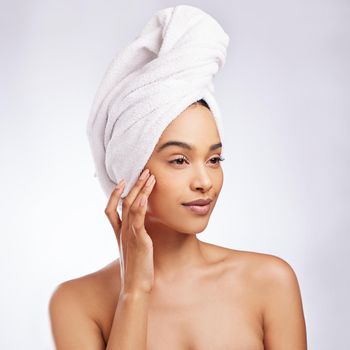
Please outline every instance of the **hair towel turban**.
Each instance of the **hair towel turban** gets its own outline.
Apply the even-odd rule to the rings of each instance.
[[[95,174],[108,198],[120,180],[124,178],[127,182],[121,198],[125,198],[137,180],[165,128],[183,111],[192,103],[203,98],[209,106],[214,117],[221,139],[223,139],[222,126],[219,108],[214,98],[213,77],[224,64],[229,37],[215,19],[199,8],[186,5],[180,5],[160,10],[154,14],[137,37],[112,60],[98,88],[87,124],[87,134],[95,165]]]

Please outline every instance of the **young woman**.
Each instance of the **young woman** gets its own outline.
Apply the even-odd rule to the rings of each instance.
[[[49,307],[53,336],[58,350],[117,350],[225,350],[306,350],[306,330],[300,291],[297,278],[291,266],[281,258],[272,255],[231,249],[200,241],[196,235],[205,230],[222,188],[224,176],[221,166],[221,142],[215,121],[209,108],[203,100],[191,105],[173,120],[164,131],[140,177],[122,203],[122,218],[118,214],[117,209],[125,183],[120,183],[110,196],[105,212],[113,228],[117,239],[120,257],[96,272],[61,283],[52,295]],[[189,206],[190,202],[199,200],[199,205]]]

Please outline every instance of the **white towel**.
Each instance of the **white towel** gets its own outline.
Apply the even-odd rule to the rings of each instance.
[[[121,178],[127,182],[121,197],[125,198],[137,180],[165,128],[183,111],[192,103],[203,98],[209,106],[216,122],[221,140],[224,138],[220,111],[213,94],[214,90],[213,78],[225,62],[229,37],[215,19],[199,8],[186,5],[180,5],[160,10],[153,15],[139,35],[112,60],[101,82],[94,100],[87,126],[87,132],[90,146],[95,164],[95,174],[108,198]]]

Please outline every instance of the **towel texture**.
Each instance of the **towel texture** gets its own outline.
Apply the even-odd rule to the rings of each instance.
[[[160,10],[154,14],[137,37],[112,60],[98,88],[91,110],[87,125],[87,134],[95,165],[95,174],[108,198],[118,182],[124,178],[127,183],[121,198],[126,197],[148,160],[164,129],[183,111],[192,103],[203,98],[209,106],[216,122],[221,139],[223,140],[222,122],[219,108],[213,95],[214,91],[213,78],[225,62],[229,37],[215,19],[199,8],[186,5],[180,5]]]

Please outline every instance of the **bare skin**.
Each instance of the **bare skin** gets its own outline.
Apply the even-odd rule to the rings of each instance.
[[[169,284],[156,285],[151,295],[148,323],[147,348],[151,350],[204,350],[208,349],[249,350],[306,349],[306,336],[305,325],[298,285],[288,264],[281,259],[273,255],[229,249],[204,242],[202,248],[208,258],[208,268],[200,273],[196,271],[188,272],[187,276]],[[96,327],[96,336],[100,337],[101,350],[106,348],[120,291],[119,258],[100,270],[79,278],[65,282],[70,290],[76,295],[75,301],[84,314]],[[272,281],[281,286],[279,299],[268,289]],[[267,308],[274,304],[276,308]],[[273,323],[274,319],[280,323]]]
[[[250,259],[242,252],[231,252],[227,249],[211,245],[203,242],[203,248],[208,258],[208,266],[206,270],[191,272],[178,283],[172,283],[168,285],[157,285],[152,292],[149,310],[148,327],[148,349],[156,350],[165,349],[209,349],[249,349],[256,350],[263,349],[263,336],[261,306],[257,300],[258,296],[248,290],[252,287],[241,269],[247,268],[242,266],[244,259]],[[119,293],[118,284],[111,286],[107,297],[101,298],[99,304],[95,305],[91,313],[96,315],[96,321],[102,331],[104,340],[107,344],[113,315],[113,306],[116,305]],[[105,274],[106,281],[116,274],[119,268],[118,260],[96,274]],[[90,278],[91,287],[95,283],[93,274]],[[234,257],[243,261],[234,263]],[[230,274],[230,270],[235,272]],[[235,284],[239,285],[238,289]]]
[[[147,334],[147,350],[165,349],[170,350],[263,350],[306,350],[306,331],[299,287],[294,271],[284,260],[272,255],[229,249],[200,241],[197,236],[207,225],[223,184],[223,168],[210,160],[221,155],[219,148],[208,152],[209,146],[220,141],[216,126],[209,110],[202,106],[196,106],[186,110],[168,126],[162,135],[157,146],[171,140],[179,140],[193,144],[197,149],[190,151],[172,145],[159,152],[157,147],[145,166],[155,176],[157,183],[149,196],[144,225],[153,244],[154,278],[149,300]],[[73,328],[69,344],[80,344],[76,349],[96,350],[106,348],[122,285],[120,277],[120,258],[100,270],[73,280],[64,282],[50,306],[56,339],[64,339]],[[204,216],[197,216],[183,207],[181,203],[208,196],[213,199],[209,214]],[[168,162],[180,158],[186,157],[186,163],[180,164]],[[62,344],[62,349],[73,349]],[[77,340],[77,334],[81,334],[81,340]],[[72,311],[65,313],[62,309]]]

